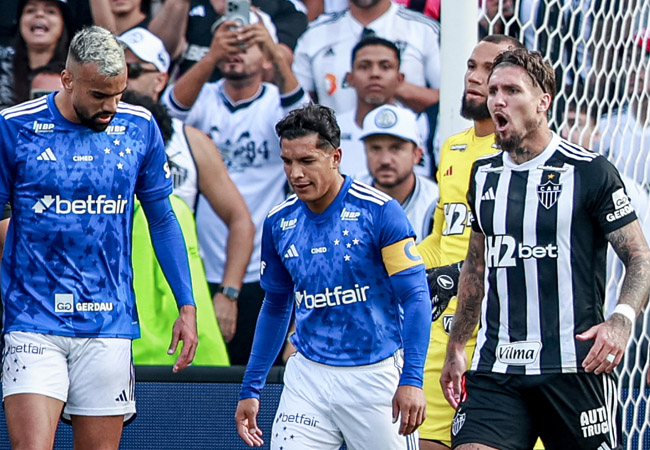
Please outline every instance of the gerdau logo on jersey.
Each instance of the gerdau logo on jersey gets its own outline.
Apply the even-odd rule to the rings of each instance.
[[[356,283],[353,289],[344,289],[341,285],[337,286],[331,289],[328,286],[323,293],[309,294],[306,290],[294,292],[297,308],[304,304],[306,309],[316,309],[330,306],[332,307],[344,304],[350,304],[358,302],[363,302],[367,301],[366,292],[371,286],[360,286]]]
[[[123,214],[128,200],[122,199],[122,195],[118,195],[117,199],[109,199],[102,194],[96,197],[89,195],[84,199],[67,200],[58,195],[54,196],[50,195],[46,195],[36,202],[32,208],[37,213],[41,213],[53,206],[56,214]]]
[[[486,236],[486,261],[488,267],[512,267],[516,266],[516,258],[523,259],[536,258],[534,259],[549,258],[558,258],[558,246],[552,243],[545,246],[530,246],[519,243],[511,236],[507,235]]]

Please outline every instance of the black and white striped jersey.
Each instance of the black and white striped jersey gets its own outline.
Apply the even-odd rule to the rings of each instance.
[[[603,321],[607,234],[635,220],[636,215],[630,203],[617,170],[605,158],[554,135],[544,151],[528,162],[516,165],[505,151],[478,159],[474,165],[468,193],[468,202],[474,215],[473,230],[485,234],[485,293],[482,304],[480,328],[472,364],[473,370],[515,374],[571,373],[583,370],[581,364],[593,343],[577,341],[576,335]]]

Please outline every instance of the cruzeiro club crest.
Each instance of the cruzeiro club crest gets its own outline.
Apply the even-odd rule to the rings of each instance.
[[[546,209],[550,209],[557,201],[561,193],[562,189],[562,185],[559,183],[554,183],[552,180],[553,174],[550,174],[548,179],[546,183],[537,185],[537,193],[539,201]]]

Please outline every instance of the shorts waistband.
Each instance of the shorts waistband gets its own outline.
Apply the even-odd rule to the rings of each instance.
[[[401,368],[403,364],[402,361],[402,349],[398,350],[392,355],[375,363],[352,366],[336,366],[317,362],[309,359],[299,352],[294,353],[294,357],[301,361],[324,369],[338,371],[347,371],[352,370],[356,371],[365,370],[374,370],[381,367],[388,366],[395,366]]]

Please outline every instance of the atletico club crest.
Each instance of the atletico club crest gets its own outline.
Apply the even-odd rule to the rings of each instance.
[[[453,419],[452,424],[452,432],[453,436],[456,436],[464,424],[465,423],[466,415],[465,413],[459,413],[457,412]]]
[[[549,175],[549,178],[547,182],[543,184],[539,184],[537,187],[537,192],[538,198],[540,202],[546,209],[550,209],[557,201],[561,193],[562,189],[562,185],[558,183],[553,183]]]

